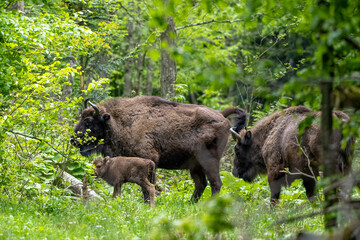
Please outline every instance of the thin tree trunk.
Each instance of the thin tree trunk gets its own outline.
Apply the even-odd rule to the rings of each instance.
[[[85,79],[84,81],[85,77],[85,76],[84,72],[82,72],[80,78],[80,90],[84,90],[84,85]]]
[[[74,75],[70,74],[68,76],[68,84],[65,84],[63,88],[61,99],[61,101],[63,101],[64,102],[68,96],[72,93],[73,87],[73,76]],[[69,56],[69,65],[72,69],[73,68],[75,67],[75,63],[74,59],[72,55],[72,53],[70,53]]]
[[[86,65],[86,60],[84,56],[80,56],[80,64],[81,68],[80,83],[80,90],[84,90],[85,84],[85,71],[86,67],[87,63]]]
[[[63,102],[65,102],[68,97],[69,97],[73,90],[73,77],[71,73],[68,76],[68,81],[64,84],[61,97],[60,100]],[[72,68],[76,67],[75,66],[75,61],[73,57],[71,52],[69,55],[69,66]],[[58,116],[58,120],[61,122],[63,121],[63,114],[64,110],[60,108]]]
[[[332,117],[332,109],[333,111],[331,96],[333,88],[335,61],[333,54],[333,47],[322,43],[323,47],[327,47],[326,52],[322,54],[322,63],[321,70],[325,76],[329,74],[329,79],[326,79],[320,82],[320,87],[322,95],[321,130],[322,151],[323,153],[322,160],[324,172],[324,177],[330,180],[327,186],[332,186],[335,180],[333,177],[336,173],[335,151],[332,139],[332,130],[333,126]],[[328,191],[324,192],[325,200],[324,214],[325,228],[330,231],[336,227],[337,227],[337,211],[333,210],[331,213],[330,210],[338,203],[337,194],[337,188],[330,188]],[[320,38],[324,37],[328,34],[328,30],[324,26],[324,20],[320,20],[318,24]],[[318,5],[322,10],[323,13],[330,12],[329,5],[325,0],[319,0]]]
[[[127,59],[124,65],[124,91],[123,96],[125,97],[129,97],[131,96],[132,86],[132,70],[132,61],[131,59]]]
[[[152,87],[153,73],[154,67],[151,59],[148,60],[147,70],[146,87],[146,95],[150,96],[152,95],[153,85]]]
[[[25,11],[24,6],[25,8],[25,4],[24,1],[17,1],[12,4],[11,5],[11,6],[6,9],[9,10],[16,10],[18,12],[23,12]]]
[[[15,4],[17,4],[17,11],[20,12],[24,12],[25,10],[24,9],[24,5],[25,7],[24,1],[19,1]]]
[[[331,178],[335,173],[336,167],[336,163],[334,157],[334,151],[332,141],[332,109],[331,102],[332,82],[323,82],[320,84],[322,95],[322,103],[321,126],[321,135],[323,156],[324,172],[324,178]],[[336,214],[332,213],[328,213],[328,210],[337,203],[336,189],[331,189],[325,193],[324,191],[326,205],[325,208],[325,228],[330,229],[337,226],[337,218]]]
[[[126,97],[130,97],[133,86],[132,85],[132,74],[133,60],[130,58],[129,58],[125,60],[124,69],[124,91],[123,96]],[[130,21],[127,25],[128,29],[128,34],[126,38],[128,44],[128,48],[129,52],[133,47],[133,45],[134,37],[135,27],[134,23]]]
[[[175,29],[175,25],[173,17],[168,17],[167,20],[168,25],[166,30],[162,33],[160,38],[161,40],[161,92],[162,96],[170,98],[176,95],[174,88],[174,84],[176,83],[176,64],[175,60],[171,58],[170,52],[176,46],[175,41],[176,32]]]
[[[141,95],[140,94],[142,88],[141,87],[143,72],[144,65],[146,53],[143,54],[145,55],[139,55],[138,60],[137,76],[136,93],[137,95]]]
[[[194,104],[198,104],[197,98],[195,93],[194,92],[190,92],[189,96],[190,94],[191,103]]]

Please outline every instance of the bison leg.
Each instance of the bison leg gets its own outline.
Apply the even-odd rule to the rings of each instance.
[[[307,197],[308,197],[309,201],[312,201],[314,198],[315,191],[315,187],[316,183],[314,179],[306,178],[307,179],[303,179],[303,184],[305,188]]]
[[[221,189],[222,183],[220,176],[219,169],[211,169],[210,171],[206,171],[206,175],[210,183],[212,193],[212,197],[213,196],[218,193],[219,193]]]
[[[149,198],[146,202],[150,204],[150,207],[154,207],[155,192],[155,188],[153,184],[151,184],[149,180],[145,178],[144,180],[138,183],[142,188],[143,190],[147,192],[147,196],[149,196]],[[150,199],[150,203],[149,201]]]
[[[208,163],[204,166],[203,167],[205,171],[206,176],[210,183],[212,194],[212,196],[220,192],[221,187],[222,183],[220,176],[219,167],[219,162],[220,160],[215,158],[211,158]]]
[[[202,168],[201,167],[197,167],[199,168],[190,169],[190,173],[193,180],[195,184],[195,189],[192,196],[190,201],[195,202],[197,202],[201,196],[207,185],[207,182],[205,174]]]
[[[199,163],[203,169],[207,178],[210,183],[212,194],[212,196],[220,192],[221,187],[222,183],[220,176],[220,169],[219,171],[220,163],[220,159],[227,142],[227,135],[226,137],[213,139],[213,141],[203,146],[203,147],[199,152],[196,157]]]
[[[147,189],[142,187],[142,189],[144,200],[145,203],[149,203],[149,195]]]
[[[120,197],[121,195],[121,188],[122,184],[120,183],[114,185],[114,189],[113,196],[111,197],[116,198],[119,194],[120,191]]]
[[[154,185],[155,185],[156,181],[156,167],[153,172],[150,174],[148,179],[151,184]],[[142,187],[143,197],[144,195],[144,201],[145,203],[149,203],[149,202],[149,198],[151,202],[151,197],[150,195],[150,199],[149,196],[148,192],[146,188]]]
[[[271,205],[275,205],[278,203],[280,196],[281,191],[281,187],[286,184],[285,177],[285,175],[283,174],[277,174],[277,177],[271,174],[269,175],[268,176],[268,180],[271,192]]]

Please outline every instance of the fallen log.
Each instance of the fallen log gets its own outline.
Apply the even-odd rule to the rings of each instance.
[[[62,174],[62,179],[65,180],[64,183],[66,187],[66,189],[69,189],[79,196],[85,196],[83,197],[88,198],[91,200],[98,199],[102,199],[97,193],[86,186],[87,187],[84,187],[82,182],[79,180],[75,178],[75,177],[64,171]],[[86,191],[84,194],[83,189],[87,189],[87,193]]]

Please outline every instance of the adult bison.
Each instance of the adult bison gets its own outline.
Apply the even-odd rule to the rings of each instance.
[[[155,162],[156,167],[168,169],[189,169],[195,184],[195,189],[191,199],[196,202],[200,198],[209,180],[212,194],[218,193],[222,185],[219,172],[219,163],[228,139],[229,134],[230,122],[226,117],[232,114],[236,113],[239,120],[247,117],[242,108],[234,107],[219,111],[203,106],[171,102],[155,96],[140,96],[133,98],[111,99],[97,105],[90,103],[92,107],[86,108],[82,111],[80,120],[75,127],[75,136],[71,142],[79,148],[82,155],[87,156],[93,153],[100,153],[105,156],[115,157],[117,156],[138,157],[150,159]],[[145,191],[143,191],[146,199]]]
[[[314,123],[305,130],[303,134],[299,137],[298,130],[299,123],[308,116],[319,117],[320,113],[315,113],[309,108],[302,106],[297,106],[278,111],[260,121],[248,131],[244,129],[235,131],[231,129],[233,136],[237,139],[237,143],[235,147],[235,154],[233,171],[233,175],[243,179],[248,182],[252,182],[258,174],[267,174],[271,192],[271,203],[273,204],[277,202],[280,196],[281,186],[289,185],[296,179],[302,179],[308,199],[313,198],[316,181],[314,177],[319,175],[319,167],[322,153],[320,135],[320,129],[319,125]],[[340,130],[334,130],[332,135],[336,154],[337,171],[342,174],[346,174],[350,171],[351,164],[349,157],[351,153],[351,147],[354,142],[353,139],[348,142],[345,149],[341,149],[341,144],[342,136]],[[338,111],[334,111],[333,115],[345,121],[350,119],[345,113]],[[284,173],[287,168],[290,174]],[[243,125],[241,121],[238,124]]]

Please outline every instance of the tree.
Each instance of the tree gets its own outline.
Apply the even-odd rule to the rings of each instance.
[[[161,95],[164,97],[168,97],[173,98],[175,95],[174,85],[176,82],[176,62],[171,56],[171,52],[176,47],[175,42],[176,36],[175,25],[173,17],[168,17],[166,21],[167,26],[165,31],[161,33],[161,42],[160,40],[161,48],[161,81],[160,79],[161,87]]]

